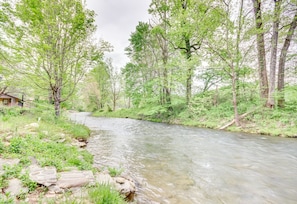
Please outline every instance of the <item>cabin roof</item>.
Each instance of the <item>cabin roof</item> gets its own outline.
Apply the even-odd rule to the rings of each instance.
[[[5,93],[1,94],[0,93],[0,98],[9,99],[9,98],[13,98],[21,100],[20,98],[9,94],[3,94]]]

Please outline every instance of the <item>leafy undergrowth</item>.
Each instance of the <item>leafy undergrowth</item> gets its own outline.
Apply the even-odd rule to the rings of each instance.
[[[113,112],[95,112],[93,116],[118,117],[125,117],[159,122],[163,122],[182,125],[218,129],[231,122],[234,117],[232,101],[224,99],[221,95],[221,99],[216,101],[216,103],[213,102],[213,96],[209,93],[203,93],[205,94],[194,97],[190,104],[186,105],[183,101],[173,102],[170,108],[163,107],[156,105],[149,105],[139,108],[123,109]],[[238,127],[233,124],[226,128],[226,130],[233,131],[238,131],[252,133],[286,137],[297,137],[297,101],[294,97],[287,101],[285,108],[278,108],[270,109],[263,106],[263,102],[256,98],[251,98],[248,100],[241,100],[238,105],[238,109],[239,115],[250,113],[240,120],[241,125]]]
[[[18,165],[3,166],[3,173],[0,177],[0,189],[6,188],[10,179],[15,178],[20,179],[23,185],[29,189],[29,192],[18,196],[18,202],[25,203],[26,196],[36,197],[40,203],[90,203],[107,204],[105,203],[120,204],[125,203],[123,199],[118,192],[112,189],[108,186],[91,186],[86,188],[86,196],[79,198],[74,198],[69,194],[62,195],[57,198],[48,199],[45,201],[42,195],[47,191],[29,179],[28,172],[24,171],[32,162],[37,161],[40,166],[52,166],[56,167],[57,171],[65,171],[75,168],[79,170],[89,170],[98,171],[92,167],[93,161],[93,156],[87,151],[76,146],[70,145],[75,139],[82,140],[87,140],[90,135],[90,130],[86,127],[82,125],[73,123],[65,117],[55,117],[52,106],[42,102],[35,104],[34,108],[29,109],[23,108],[14,108],[0,107],[0,158],[18,158],[20,161]],[[0,194],[0,203],[15,203],[15,198],[7,194]]]

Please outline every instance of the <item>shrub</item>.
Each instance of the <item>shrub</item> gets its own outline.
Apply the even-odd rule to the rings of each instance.
[[[99,204],[124,204],[126,203],[119,193],[107,185],[99,185],[95,187],[90,189],[88,193],[91,201],[94,203]]]
[[[119,175],[124,171],[121,169],[117,169],[113,167],[108,167],[108,169],[110,176],[114,177]]]

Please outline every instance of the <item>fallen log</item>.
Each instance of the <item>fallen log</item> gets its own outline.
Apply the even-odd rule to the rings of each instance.
[[[239,119],[243,119],[243,118],[259,109],[261,107],[258,107],[254,109],[239,116]],[[219,130],[223,130],[232,125],[235,123],[235,119],[232,120],[232,121],[223,126],[219,128]]]

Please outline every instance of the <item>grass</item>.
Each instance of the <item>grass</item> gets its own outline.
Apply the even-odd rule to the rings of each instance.
[[[122,117],[126,117],[157,122],[163,122],[182,125],[217,129],[233,120],[234,116],[232,101],[230,99],[232,95],[229,89],[225,87],[220,90],[220,95],[214,100],[216,93],[212,91],[207,92],[194,96],[190,104],[186,105],[185,101],[173,96],[171,110],[155,104],[147,104],[138,108],[124,109],[113,112],[95,112],[93,116]],[[227,130],[232,131],[239,131],[243,132],[286,137],[297,137],[297,87],[287,87],[285,95],[286,95],[286,107],[281,109],[279,108],[270,109],[263,106],[264,102],[259,99],[251,88],[249,96],[251,97],[239,96],[238,111],[240,115],[253,110],[255,110],[247,116],[241,119],[241,126],[237,127],[234,125],[228,127]]]
[[[109,186],[107,185],[99,185],[89,190],[88,194],[92,203],[101,204],[122,204],[126,203],[117,191],[116,191]]]
[[[0,107],[0,153],[2,158],[17,158],[21,160],[18,165],[3,166],[3,173],[0,177],[0,189],[7,187],[9,179],[16,178],[20,179],[23,185],[28,188],[29,193],[37,194],[42,204],[44,200],[42,196],[44,189],[40,192],[40,187],[34,182],[29,179],[28,172],[23,170],[30,165],[33,157],[42,166],[52,166],[56,167],[57,171],[66,171],[73,168],[80,170],[90,170],[97,171],[92,167],[93,161],[93,156],[88,152],[75,146],[69,145],[74,139],[83,140],[87,140],[90,135],[90,130],[86,127],[82,125],[73,123],[65,117],[55,118],[52,107],[46,103],[36,103],[34,109],[27,109]],[[120,204],[125,202],[118,192],[106,186],[97,185],[89,187],[86,191],[88,192],[86,197],[74,198],[70,195],[64,195],[59,198],[49,199],[45,203],[63,203],[76,204],[89,203]],[[15,198],[7,194],[0,194],[0,203],[10,204],[15,202]],[[27,203],[23,200],[28,196],[26,192],[18,196],[19,203]],[[115,169],[111,169],[111,173],[118,175],[120,171]]]
[[[118,169],[113,167],[108,167],[109,174],[111,177],[115,177],[121,175],[121,173],[124,171],[122,169]]]

